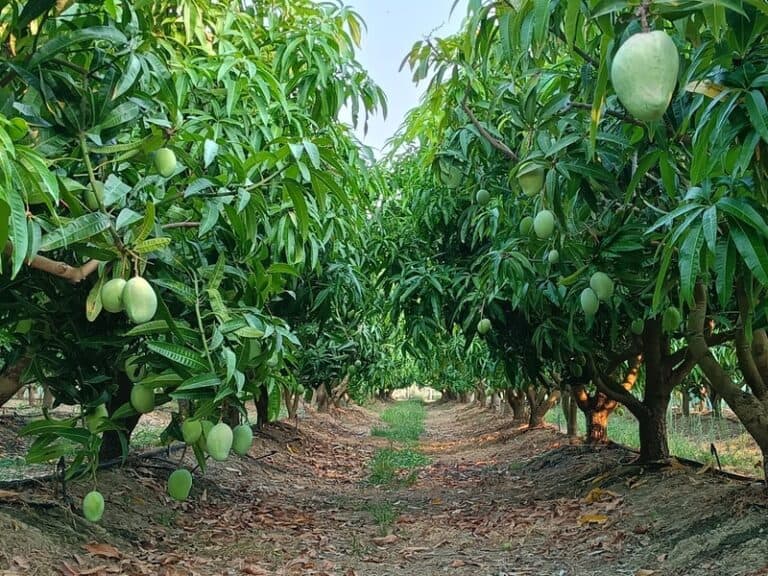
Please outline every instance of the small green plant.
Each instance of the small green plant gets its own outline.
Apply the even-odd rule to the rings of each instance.
[[[379,527],[379,531],[382,536],[389,534],[391,532],[391,528],[399,515],[399,512],[390,502],[373,502],[368,504],[367,508],[377,526]]]

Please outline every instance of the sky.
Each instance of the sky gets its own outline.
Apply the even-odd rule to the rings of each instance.
[[[428,81],[421,81],[418,86],[413,83],[408,65],[398,72],[401,62],[416,41],[423,39],[430,35],[446,36],[457,31],[466,13],[467,0],[461,0],[451,15],[451,7],[454,0],[344,0],[364,19],[367,29],[363,36],[362,47],[358,54],[358,59],[376,83],[385,91],[388,101],[388,115],[385,121],[380,113],[369,120],[368,135],[363,135],[362,120],[358,132],[358,137],[378,155],[386,140],[394,134],[409,110],[418,105],[420,96],[426,88]],[[349,113],[342,113],[342,120],[351,123]]]

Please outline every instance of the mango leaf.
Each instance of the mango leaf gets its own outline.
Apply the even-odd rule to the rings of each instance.
[[[764,240],[756,237],[756,233],[746,231],[741,224],[733,222],[730,229],[732,239],[739,253],[748,267],[763,286],[768,286],[768,251]]]
[[[150,350],[177,364],[193,370],[206,371],[210,369],[207,363],[199,353],[189,348],[177,344],[159,341],[149,341],[146,345]]]
[[[123,33],[113,27],[105,26],[95,26],[97,27],[85,28],[69,32],[61,33],[51,40],[43,44],[34,54],[28,63],[28,69],[33,70],[45,62],[62,54],[67,48],[73,45],[97,40],[104,41],[114,44],[123,44],[127,43],[127,39]]]
[[[176,392],[214,387],[221,385],[221,381],[217,375],[209,372],[210,373],[201,374],[190,378],[184,381],[174,392]]]
[[[81,242],[99,234],[109,228],[111,222],[109,216],[100,212],[86,214],[71,221],[62,227],[44,236],[41,243],[40,250],[44,252],[60,248]]]

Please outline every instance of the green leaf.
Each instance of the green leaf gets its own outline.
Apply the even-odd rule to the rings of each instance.
[[[693,227],[686,237],[680,248],[678,259],[678,263],[681,282],[680,287],[681,298],[689,304],[693,302],[693,291],[699,271],[700,255],[700,251],[704,241],[703,236],[703,231],[701,227]]]
[[[736,266],[738,258],[738,253],[732,240],[726,238],[718,242],[715,261],[716,287],[718,297],[721,307],[725,308],[731,297],[733,289]]]
[[[707,245],[710,251],[714,254],[716,250],[717,238],[717,206],[711,206],[704,211],[702,218],[702,227]]]
[[[97,40],[104,41],[114,44],[123,44],[127,43],[127,39],[123,33],[113,27],[103,26],[79,29],[71,32],[64,32],[57,35],[52,39],[42,45],[33,55],[28,64],[28,69],[33,70],[45,62],[58,56],[62,56],[65,49],[73,45]]]
[[[50,233],[44,236],[41,243],[40,250],[44,252],[68,246],[91,238],[103,232],[109,228],[110,224],[110,220],[109,216],[100,212],[86,214],[71,221],[61,228]]]
[[[218,153],[219,149],[219,145],[214,141],[207,138],[204,143],[204,152],[203,156],[204,164],[204,168],[208,168],[215,159]]]
[[[763,94],[758,90],[753,90],[746,93],[744,101],[751,121],[753,126],[765,142],[768,142],[768,125],[766,124],[768,116],[768,108]]]
[[[731,238],[746,264],[755,276],[764,286],[768,286],[768,251],[764,240],[756,237],[756,233],[746,231],[740,224],[733,222],[730,229]]]
[[[216,387],[220,385],[221,381],[217,375],[213,373],[205,373],[190,378],[184,381],[179,387],[174,390],[174,392],[178,392],[188,390],[192,390],[204,388]]]
[[[13,247],[12,256],[12,277],[16,277],[24,262],[28,248],[28,237],[26,209],[20,195],[11,190],[8,200],[10,209],[9,228],[9,237]]]
[[[135,53],[131,53],[129,57],[126,65],[111,96],[113,100],[117,99],[131,88],[139,76],[142,70],[140,58]]]
[[[137,230],[134,242],[137,244],[148,238],[155,226],[156,209],[153,202],[148,202],[145,207],[145,214],[140,228]]]
[[[101,290],[107,277],[107,274],[102,274],[92,288],[89,293],[86,299],[86,317],[89,322],[94,322],[102,310],[103,306],[102,307]]]
[[[290,180],[286,180],[284,184],[286,190],[291,198],[298,221],[300,233],[303,238],[307,236],[309,228],[310,220],[308,208],[304,196],[304,191],[303,187],[294,181]]]
[[[746,200],[737,198],[725,197],[717,201],[717,207],[737,221],[741,224],[745,224],[753,228],[758,233],[767,238],[768,238],[768,226],[762,217]]]
[[[177,364],[193,370],[206,371],[210,369],[207,363],[201,355],[192,349],[177,344],[159,341],[149,341],[147,346],[151,351]]]

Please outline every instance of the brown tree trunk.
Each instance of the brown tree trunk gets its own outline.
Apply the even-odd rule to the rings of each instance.
[[[327,391],[326,385],[323,383],[318,386],[315,390],[314,403],[318,412],[328,412],[330,407],[330,397]]]
[[[333,389],[331,396],[331,400],[334,406],[338,408],[342,399],[346,393],[348,389],[350,381],[350,375],[346,374],[343,378],[338,386]]]
[[[586,426],[586,436],[585,441],[590,444],[595,444],[604,443],[608,441],[607,429],[609,417],[618,405],[616,401],[611,399],[604,393],[598,391],[590,395],[584,385],[578,385],[573,388],[575,403],[585,416]]]
[[[544,426],[544,418],[546,414],[558,401],[560,397],[560,390],[555,390],[550,393],[544,389],[537,390],[534,386],[529,386],[526,390],[526,394],[529,404],[529,417],[528,428],[535,428]]]
[[[31,357],[23,357],[14,364],[8,367],[0,376],[0,407],[6,403],[23,388],[24,384],[22,378],[23,374],[31,363]]]
[[[525,396],[519,390],[507,389],[506,394],[508,404],[512,411],[514,421],[522,421],[525,417]]]
[[[470,398],[470,394],[467,392],[460,392],[459,395],[458,399],[460,403],[465,404],[469,402]]]
[[[641,446],[640,453],[640,462],[654,462],[668,459],[669,455],[667,436],[666,414],[672,392],[693,369],[695,362],[689,349],[685,347],[672,353],[671,346],[671,336],[662,331],[662,322],[660,317],[646,319],[642,336],[639,340],[642,353],[636,357],[638,368],[641,359],[645,366],[645,383],[643,399],[639,399],[622,386],[599,374],[594,377],[599,390],[613,399],[622,403],[638,420]]]
[[[117,384],[117,388],[107,404],[108,413],[111,414],[124,404],[130,402],[130,396],[133,385],[126,373],[121,370],[116,370],[115,375]],[[120,439],[121,432],[110,430],[103,431],[101,446],[99,456],[101,460],[112,460],[122,456],[122,445]],[[126,428],[123,432],[127,444],[130,444],[130,438],[142,414],[137,414],[124,418],[119,422]]]

